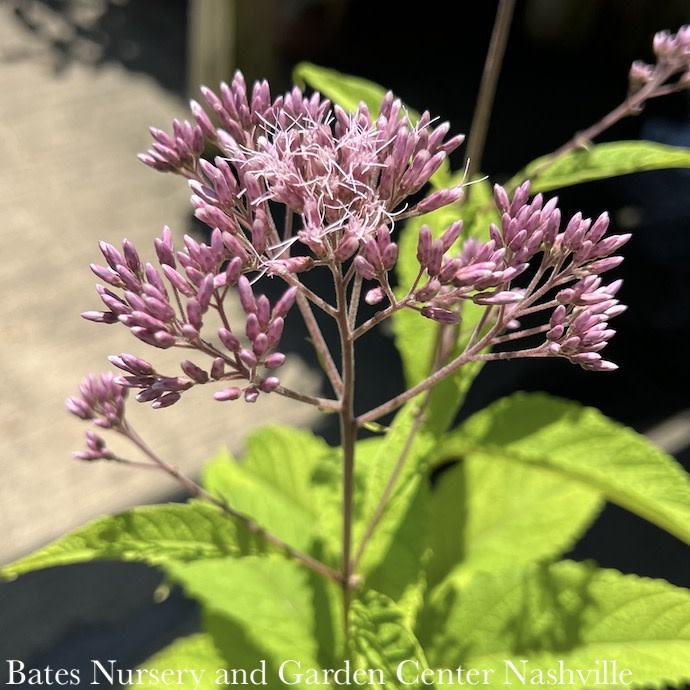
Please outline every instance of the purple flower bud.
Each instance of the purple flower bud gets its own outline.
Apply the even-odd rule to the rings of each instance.
[[[502,213],[508,213],[510,208],[510,201],[505,189],[501,185],[495,184],[493,188],[494,199],[497,209]]]
[[[244,174],[243,181],[248,199],[252,202],[259,200],[263,193],[257,176],[251,173]]]
[[[142,284],[138,277],[125,266],[123,265],[117,265],[116,270],[127,289],[135,293],[141,292]]]
[[[432,277],[436,276],[440,273],[444,252],[443,247],[443,243],[441,239],[435,239],[432,243],[428,262],[426,268],[428,275]]]
[[[275,390],[279,385],[279,379],[274,376],[270,376],[263,380],[259,385],[259,387],[262,392],[269,393]]]
[[[193,297],[188,299],[186,308],[188,323],[194,327],[198,331],[200,331],[203,323],[202,318],[202,311],[199,302],[196,298]]]
[[[177,342],[175,337],[170,334],[165,330],[158,330],[153,334],[154,342],[156,346],[162,349],[168,349],[174,346]]]
[[[256,314],[250,313],[247,317],[245,329],[245,332],[248,338],[253,341],[258,336],[262,329],[259,323],[259,320]]]
[[[441,237],[441,241],[444,253],[446,253],[458,239],[463,228],[463,221],[456,221],[450,225]]]
[[[124,257],[127,266],[135,274],[141,272],[141,262],[138,254],[133,244],[128,239],[124,239],[122,244]]]
[[[66,398],[65,405],[68,411],[83,420],[88,420],[92,418],[93,413],[89,405],[83,399],[73,396]]]
[[[430,261],[431,253],[431,248],[433,239],[429,225],[424,225],[420,228],[417,247],[417,259],[422,267],[426,267]]]
[[[117,272],[117,267],[125,263],[124,259],[118,250],[112,245],[103,241],[99,241],[99,247],[110,268]]]
[[[172,405],[179,401],[181,397],[180,393],[176,392],[168,392],[159,397],[152,403],[151,407],[155,409],[161,409]]]
[[[211,228],[217,228],[224,232],[235,234],[239,231],[236,222],[221,210],[216,207],[206,203],[194,209],[194,216],[199,220],[207,225]]]
[[[464,191],[462,185],[458,185],[450,189],[443,189],[435,191],[418,203],[413,209],[416,215],[423,215],[443,207],[461,200],[464,196]]]
[[[258,359],[267,351],[269,346],[268,341],[268,336],[264,333],[259,333],[253,341],[252,346],[252,350]]]
[[[216,130],[207,114],[199,103],[192,99],[190,102],[190,109],[197,124],[204,136],[211,140],[214,140],[216,136]]]
[[[286,259],[277,259],[266,262],[267,270],[268,275],[287,275],[293,273],[300,273],[309,270],[313,267],[314,263],[313,258],[306,256],[297,256]]]
[[[479,293],[473,296],[472,299],[476,304],[485,305],[500,305],[517,303],[524,299],[524,295],[521,291],[509,291],[487,292]]]
[[[334,255],[336,259],[341,262],[345,261],[354,255],[359,248],[360,242],[358,238],[353,236],[345,236],[336,248]]]
[[[510,215],[516,215],[521,207],[524,206],[528,199],[530,187],[530,181],[526,180],[515,190],[509,210]]]
[[[256,300],[257,308],[256,314],[260,325],[263,330],[267,327],[271,317],[271,309],[269,299],[264,295],[259,295]]]
[[[380,303],[384,298],[384,293],[381,287],[377,287],[367,291],[364,300],[368,305],[374,305]]]
[[[558,305],[553,311],[550,319],[550,324],[553,326],[560,325],[564,323],[564,319],[567,311],[566,307],[562,305]]]
[[[284,325],[284,319],[281,317],[274,317],[267,327],[266,333],[268,340],[268,347],[273,348],[277,346],[282,336]]]
[[[191,297],[194,293],[193,289],[182,275],[170,265],[164,264],[162,267],[163,272],[173,287],[187,297]]]
[[[256,313],[257,309],[257,306],[252,289],[248,279],[243,274],[238,280],[237,286],[241,303],[246,314]]]
[[[375,268],[361,255],[359,255],[354,258],[353,263],[355,269],[359,275],[366,279],[374,279],[376,275]]]
[[[605,238],[598,242],[591,254],[592,258],[597,258],[609,255],[621,248],[632,236],[629,232],[625,234],[615,235]]]
[[[175,313],[169,303],[152,297],[145,297],[144,301],[146,309],[153,317],[167,323],[173,320],[175,316]]]
[[[452,284],[457,287],[468,287],[473,285],[477,282],[491,277],[493,275],[492,262],[482,262],[475,265],[471,265],[458,269],[452,279]]]
[[[587,270],[588,270],[595,274],[600,274],[618,267],[623,261],[623,256],[612,256],[594,261],[587,266]]]
[[[460,317],[458,313],[445,309],[437,307],[426,306],[421,309],[420,313],[427,318],[443,324],[454,324],[459,323]]]
[[[415,299],[420,302],[425,302],[431,299],[437,295],[441,288],[441,284],[439,280],[435,279],[430,279],[427,284],[415,292]]]
[[[157,319],[146,312],[137,310],[132,312],[130,319],[133,325],[141,326],[151,331],[163,330],[167,332],[167,324],[161,320]]]
[[[197,383],[204,384],[208,382],[209,376],[207,372],[190,360],[185,360],[180,363],[182,371]]]
[[[240,360],[250,369],[255,369],[258,363],[258,360],[256,356],[252,351],[245,348],[241,348],[238,354]]]
[[[98,323],[105,323],[110,324],[119,322],[117,315],[111,312],[93,311],[86,311],[81,313],[81,317],[87,320]]]
[[[230,387],[221,390],[214,393],[213,398],[218,401],[223,401],[236,400],[240,398],[241,392],[240,388],[234,387]]]
[[[180,330],[182,335],[186,340],[191,341],[196,340],[199,336],[199,331],[190,324],[186,323],[180,324]]]
[[[383,267],[387,272],[393,269],[397,261],[398,253],[398,245],[394,243],[390,243],[384,249],[381,256],[381,260]]]
[[[97,289],[99,292],[101,299],[111,312],[118,316],[123,314],[127,314],[131,312],[131,307],[123,302],[120,298],[110,291],[102,287],[97,285]]]
[[[120,276],[111,269],[92,263],[90,267],[93,273],[99,278],[111,286],[119,288],[124,286],[124,284]]]
[[[258,254],[263,254],[266,249],[268,236],[270,232],[270,224],[268,216],[264,210],[260,207],[255,210],[254,217],[254,221],[252,225],[251,232],[252,244]]]
[[[137,158],[146,165],[160,172],[169,172],[174,170],[176,167],[171,165],[161,157],[151,152],[143,154],[137,154]]]
[[[248,386],[244,391],[244,398],[246,402],[250,403],[254,403],[257,399],[259,395],[259,390],[253,386]]]
[[[146,311],[146,304],[143,298],[138,294],[134,292],[127,290],[124,295],[133,311],[144,312]]]
[[[286,357],[283,353],[277,352],[269,354],[264,361],[264,367],[270,370],[278,368],[284,363]]]
[[[214,279],[213,274],[207,274],[202,281],[199,287],[197,298],[201,312],[204,313],[208,310],[213,293]]]
[[[556,341],[560,340],[563,336],[565,332],[565,326],[560,324],[554,326],[547,332],[546,336],[548,340],[552,341]]]
[[[213,361],[210,374],[212,379],[218,380],[224,376],[225,370],[225,361],[220,357],[216,357]]]
[[[142,376],[148,376],[155,373],[153,366],[145,360],[130,354],[123,353],[118,356],[112,355],[107,359],[115,366],[131,374]]]
[[[218,336],[221,341],[226,348],[233,352],[237,352],[241,347],[240,341],[234,336],[230,330],[221,327],[218,331]]]

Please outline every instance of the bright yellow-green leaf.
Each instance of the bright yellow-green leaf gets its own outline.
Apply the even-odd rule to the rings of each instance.
[[[519,393],[499,401],[475,414],[450,435],[439,451],[439,457],[475,457],[483,462],[513,462],[547,470],[598,492],[604,498],[638,515],[690,544],[690,478],[677,461],[635,431],[607,418],[595,409],[543,394]]]
[[[199,501],[193,501],[186,504],[167,504],[141,507],[119,514],[101,517],[22,559],[3,567],[0,574],[7,578],[50,567],[100,560],[138,561],[152,565],[164,566],[174,561],[186,561],[237,556],[252,550],[253,537],[217,508]]]
[[[434,688],[433,683],[425,684],[413,679],[429,668],[423,651],[408,624],[402,611],[391,599],[378,592],[369,590],[354,601],[352,607],[350,642],[358,668],[369,670],[369,674],[362,674],[367,687],[379,688],[383,685],[390,687],[406,687],[419,689],[423,687]]]
[[[491,571],[559,557],[571,549],[596,517],[603,506],[603,499],[598,491],[555,474],[549,469],[516,463],[495,456],[489,461],[484,457],[471,454],[464,458],[453,458],[444,452],[442,460],[454,463],[442,470],[434,483],[431,505],[431,528],[429,532],[434,556],[429,566],[430,587],[436,584],[454,568],[461,568],[465,574],[479,570]]]
[[[302,669],[317,668],[317,642],[314,635],[314,606],[305,568],[296,562],[278,557],[248,557],[244,559],[229,559],[175,564],[170,570],[170,576],[183,587],[186,593],[201,603],[206,610],[231,622],[236,632],[247,639],[257,652],[256,667],[263,658],[273,674],[280,673],[280,667],[286,660],[294,660],[302,664]],[[285,677],[292,680],[297,669],[294,663],[285,672]],[[281,687],[277,677],[271,677],[271,687]],[[296,687],[302,687],[302,683],[296,683]]]
[[[690,168],[690,149],[666,145],[649,141],[616,141],[593,145],[573,151],[554,160],[547,156],[536,159],[513,177],[505,186],[511,190],[527,179],[531,180],[530,193],[546,192],[583,183],[639,172],[673,168]]]
[[[225,498],[234,509],[247,516],[295,548],[306,550],[319,526],[315,519],[313,498],[311,492],[312,475],[319,460],[333,451],[325,441],[304,429],[275,426],[263,427],[249,436],[242,460],[237,461],[224,452],[209,463],[203,472],[203,484],[211,494]]]
[[[593,565],[566,561],[555,564],[511,567],[492,573],[478,573],[469,580],[450,578],[437,588],[418,631],[419,638],[425,646],[430,666],[435,669],[463,669],[463,675],[475,668],[482,687],[500,689],[507,685],[524,686],[547,685],[580,689],[602,686],[640,688],[679,687],[690,680],[690,591],[661,580],[654,580],[597,568]]]

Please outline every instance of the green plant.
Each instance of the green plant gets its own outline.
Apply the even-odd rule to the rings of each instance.
[[[613,334],[608,322],[625,308],[615,299],[621,281],[603,284],[601,274],[617,267],[627,235],[605,236],[609,223],[605,213],[593,222],[577,214],[561,229],[560,210],[540,194],[587,181],[644,170],[690,165],[690,151],[643,142],[590,143],[601,131],[651,98],[686,86],[688,28],[655,38],[657,65],[633,65],[630,96],[621,107],[550,156],[535,161],[502,187],[477,175],[475,154],[461,172],[450,169],[447,155],[463,141],[400,103],[375,84],[303,63],[294,76],[343,107],[330,114],[329,103],[296,90],[272,102],[266,84],[256,84],[249,99],[240,73],[217,94],[202,90],[209,112],[193,102],[195,124],[174,122],[173,136],[152,129],[155,143],[143,162],[189,179],[197,216],[213,230],[208,246],[185,237],[185,250],[176,252],[167,227],[155,245],[161,269],[143,263],[129,242],[120,250],[101,244],[107,266],[93,266],[106,310],[83,315],[99,323],[124,323],[141,342],[160,348],[182,347],[204,361],[184,359],[181,376],[161,375],[150,362],[128,353],[109,358],[125,375],[91,375],[67,405],[75,415],[126,437],[144,456],[142,461],[117,456],[93,430],[79,458],[154,467],[179,480],[194,497],[186,503],[148,506],[99,519],[1,571],[4,577],[94,559],[136,560],[156,567],[201,605],[204,630],[171,645],[133,671],[95,663],[94,672],[102,682],[205,688],[234,684],[422,687],[448,684],[660,687],[690,682],[690,592],[670,584],[563,558],[610,500],[690,544],[690,480],[678,463],[635,432],[578,403],[539,394],[516,393],[456,424],[467,392],[485,362],[518,357],[563,357],[593,372],[616,368],[599,354]],[[340,444],[335,448],[310,431],[270,425],[249,436],[240,462],[223,453],[209,463],[199,484],[156,455],[125,417],[127,391],[138,388],[137,399],[159,409],[177,403],[189,387],[217,382],[225,386],[213,396],[220,402],[280,394],[339,416]],[[368,411],[355,410],[355,353],[362,337],[390,317],[405,373],[406,391]],[[278,349],[286,317],[297,304],[334,393],[330,399],[285,388],[275,374],[286,357]],[[264,274],[285,281],[286,291],[273,306],[252,287]],[[223,305],[230,287],[237,287],[245,323],[235,331]],[[332,276],[332,295],[315,294],[301,278],[314,269]],[[468,147],[480,152],[492,79],[480,95],[482,115]],[[320,330],[314,309],[336,322],[340,342],[332,349]],[[498,17],[494,50],[500,50],[509,22],[504,10]],[[205,140],[223,152],[212,162],[203,159]],[[524,328],[518,321],[547,311],[548,318]],[[287,215],[281,232],[272,212],[281,205]]]

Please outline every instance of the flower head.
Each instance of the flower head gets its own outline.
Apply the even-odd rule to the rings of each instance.
[[[125,404],[128,390],[117,383],[114,374],[107,372],[99,374],[90,374],[82,380],[79,389],[79,395],[67,398],[65,402],[68,411],[84,420],[90,420],[96,425],[102,428],[122,428],[124,422]]]

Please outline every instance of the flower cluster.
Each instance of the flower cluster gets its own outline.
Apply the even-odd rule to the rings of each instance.
[[[606,327],[607,320],[625,310],[614,298],[621,284],[620,280],[604,286],[599,275],[620,265],[623,257],[615,254],[630,238],[630,234],[605,236],[609,226],[609,216],[605,212],[593,222],[577,212],[562,229],[557,197],[545,202],[541,194],[529,199],[530,184],[528,180],[517,188],[511,200],[502,186],[494,186],[495,203],[501,215],[501,227],[491,224],[489,229],[490,239],[484,243],[472,238],[465,240],[456,252],[451,249],[461,233],[461,222],[453,223],[440,238],[433,240],[429,226],[422,226],[419,235],[417,253],[425,282],[410,294],[415,303],[424,303],[420,313],[442,323],[460,322],[463,300],[470,300],[479,305],[504,307],[495,317],[506,329],[510,322],[525,315],[549,308],[554,309],[546,346],[531,356],[564,356],[587,369],[608,370],[616,367],[598,354],[614,331]],[[515,286],[513,281],[531,268],[533,273],[527,285]]]
[[[125,354],[110,357],[110,362],[127,374],[114,380],[118,385],[141,389],[136,400],[150,403],[157,408],[166,407],[178,401],[182,392],[195,385],[215,381],[246,381],[250,383],[242,389],[233,385],[215,394],[218,400],[237,399],[243,392],[246,401],[255,401],[260,391],[269,392],[279,387],[279,380],[272,372],[284,363],[285,355],[278,351],[285,317],[295,300],[297,288],[289,288],[272,308],[266,295],[255,296],[248,278],[241,272],[248,256],[232,235],[217,229],[212,232],[210,245],[198,242],[189,236],[184,236],[185,250],[175,251],[170,229],[166,227],[154,243],[160,267],[142,262],[136,250],[128,240],[123,241],[122,252],[104,241],[99,244],[107,265],[92,264],[91,269],[106,285],[96,286],[106,311],[89,311],[81,314],[86,319],[102,323],[123,323],[139,341],[158,348],[180,347],[195,350],[211,360],[206,369],[188,359],[181,362],[182,375],[170,376],[159,374],[150,363],[136,356]],[[245,317],[243,332],[239,338],[231,329],[225,309],[224,298],[231,287],[237,287]],[[207,312],[216,311],[220,324],[213,341],[203,334]],[[121,294],[114,292],[112,288],[121,289]]]
[[[317,308],[336,320],[348,347],[366,331],[399,309],[413,309],[442,324],[461,323],[463,305],[471,301],[486,308],[483,338],[474,337],[463,361],[485,355],[486,348],[529,335],[544,334],[544,342],[535,348],[514,350],[516,356],[565,357],[587,369],[603,371],[616,368],[599,354],[614,333],[607,322],[625,308],[615,299],[621,281],[605,285],[600,276],[623,260],[616,253],[630,235],[605,236],[610,221],[605,213],[593,222],[577,214],[562,228],[557,199],[529,198],[529,181],[510,194],[498,185],[493,194],[502,222],[490,226],[488,241],[462,237],[463,221],[454,222],[438,237],[424,224],[417,238],[418,278],[395,292],[391,287],[400,249],[395,241],[396,223],[460,201],[464,195],[462,184],[444,188],[428,184],[450,153],[462,143],[463,135],[448,138],[449,124],[435,125],[426,111],[413,123],[399,101],[388,93],[375,117],[363,103],[351,114],[315,94],[307,99],[297,88],[272,101],[266,82],[256,83],[250,95],[239,71],[230,84],[221,84],[219,94],[202,87],[205,106],[191,102],[194,123],[174,121],[171,134],[152,128],[153,146],[140,160],[158,170],[175,173],[187,178],[195,216],[209,227],[208,244],[184,235],[184,248],[176,251],[169,227],[154,242],[157,263],[144,262],[129,239],[119,249],[103,241],[99,246],[106,262],[90,266],[101,282],[96,288],[106,309],[82,314],[87,320],[125,325],[140,342],[159,349],[182,348],[197,355],[197,361],[185,358],[173,375],[160,373],[150,361],[126,352],[108,359],[122,374],[87,378],[79,396],[68,400],[68,410],[103,427],[124,429],[123,406],[127,389],[138,389],[136,399],[160,409],[176,403],[192,386],[219,383],[214,399],[256,401],[260,394],[274,392],[337,411],[342,401],[316,398],[282,387],[276,373],[286,359],[279,346],[288,312],[297,301],[337,396],[342,395],[342,376],[326,348],[311,309]],[[336,304],[304,286],[302,272],[326,268],[336,282]],[[285,292],[273,305],[252,286],[266,274],[285,283]],[[240,324],[231,323],[225,299],[231,289],[237,292],[243,315]],[[98,436],[91,435],[83,459],[107,458],[108,452]],[[551,310],[541,327],[521,330],[519,319],[542,310]],[[377,316],[357,324],[359,300],[371,305],[382,303]],[[204,158],[206,141],[221,152],[211,160]]]
[[[638,60],[633,62],[629,73],[630,93],[639,92],[645,85],[651,84],[657,87],[662,85],[674,75],[678,75],[677,85],[681,88],[686,88],[690,83],[690,25],[684,25],[675,33],[664,31],[657,32],[654,37],[652,46],[656,61],[655,65]],[[662,93],[669,92],[665,89]]]
[[[458,200],[462,194],[462,187],[441,190],[406,208],[407,200],[422,190],[446,158],[465,138],[461,135],[445,140],[449,127],[448,122],[434,128],[428,111],[422,114],[418,122],[411,123],[398,100],[387,94],[375,119],[364,104],[351,114],[316,95],[307,98],[296,88],[272,101],[267,82],[256,83],[249,98],[243,76],[238,71],[230,84],[221,84],[219,95],[207,88],[201,88],[210,115],[199,103],[191,102],[195,124],[174,122],[172,136],[152,129],[155,143],[140,159],[155,169],[179,173],[189,178],[195,215],[211,228],[218,228],[235,236],[265,273],[274,274],[303,270],[313,265],[304,257],[285,259],[286,248],[295,241],[307,246],[316,261],[344,260],[355,254],[366,240],[391,232],[394,219],[425,213]],[[200,137],[205,137],[223,152],[211,162],[195,155]],[[283,234],[279,234],[270,203],[280,204],[295,221],[287,223]],[[218,128],[212,123],[211,115],[219,122]]]
[[[90,421],[99,428],[120,431],[125,431],[125,403],[128,391],[117,383],[113,374],[108,372],[97,375],[90,374],[81,383],[78,396],[71,396],[66,399],[65,404],[69,411],[81,419]],[[92,430],[87,430],[86,435],[86,451],[75,451],[74,455],[77,459],[91,461],[100,459],[115,460],[114,454],[107,448],[104,440]]]

